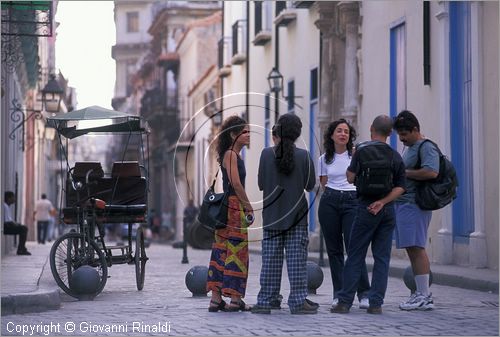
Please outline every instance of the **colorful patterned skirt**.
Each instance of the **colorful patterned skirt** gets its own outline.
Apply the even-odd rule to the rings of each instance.
[[[246,285],[248,276],[249,257],[248,248],[248,233],[243,208],[236,196],[230,196],[228,202],[228,222],[226,228],[215,231],[215,241],[212,246],[212,250],[207,281],[207,291],[219,291],[224,296],[245,296]]]

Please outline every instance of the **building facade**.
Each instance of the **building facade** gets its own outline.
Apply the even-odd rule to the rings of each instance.
[[[42,102],[43,96],[42,92],[52,79],[57,83],[56,88],[61,94],[56,102],[60,104],[53,111],[60,113],[67,112],[74,104],[74,89],[69,87],[66,80],[60,73],[56,74],[55,63],[56,23],[54,19],[58,2],[52,1],[37,5],[30,3],[2,3],[2,62],[1,71],[2,79],[1,102],[1,155],[0,166],[2,199],[4,191],[14,191],[16,195],[16,202],[12,207],[15,220],[28,226],[28,240],[36,240],[36,226],[33,219],[34,204],[43,192],[56,204],[60,199],[62,174],[55,164],[58,158],[54,129],[46,127],[47,105]],[[10,252],[14,245],[15,237],[2,235],[2,255]]]
[[[460,184],[458,197],[453,204],[435,212],[429,230],[428,252],[433,263],[468,265],[498,269],[498,143],[498,64],[498,2],[414,2],[286,1],[224,2],[223,35],[219,43],[219,75],[222,79],[223,116],[234,114],[246,116],[254,129],[266,130],[273,125],[276,115],[286,112],[296,112],[304,122],[303,143],[297,145],[309,149],[315,162],[322,151],[322,131],[329,122],[342,117],[351,121],[358,131],[358,141],[369,139],[369,127],[374,117],[380,114],[394,115],[406,108],[417,114],[425,136],[437,142],[457,168]],[[256,172],[258,155],[263,147],[271,145],[265,131],[261,137],[254,131],[250,148],[244,155],[248,172]],[[274,104],[274,96],[266,82],[267,75],[274,66],[284,77],[280,103]],[[247,187],[251,199],[257,201],[261,194],[256,188],[256,175],[247,174]],[[313,205],[309,218],[312,237],[317,227],[316,211]],[[405,150],[394,134],[389,143],[401,153]],[[393,249],[393,255],[403,257],[405,251]],[[292,103],[290,97],[296,97],[295,103],[302,105],[302,112]],[[246,37],[252,42],[240,44],[239,40]]]

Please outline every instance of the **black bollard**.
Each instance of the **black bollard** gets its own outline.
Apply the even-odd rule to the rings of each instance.
[[[187,254],[187,250],[186,231],[186,219],[184,219],[183,224],[183,254],[181,263],[184,264],[188,264],[189,262]]]
[[[307,281],[308,293],[311,294],[316,294],[316,290],[320,287],[324,279],[324,275],[322,270],[320,266],[315,263],[311,261],[307,261]]]

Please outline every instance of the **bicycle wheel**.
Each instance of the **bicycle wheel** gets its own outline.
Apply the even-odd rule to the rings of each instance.
[[[70,296],[77,298],[79,294],[70,287],[71,277],[76,269],[82,266],[87,265],[95,269],[99,275],[99,285],[96,291],[95,295],[99,294],[103,289],[107,280],[107,265],[105,256],[94,241],[85,240],[84,236],[80,233],[73,232],[65,234],[57,239],[52,246],[50,253],[50,264],[52,273],[55,280],[59,287]]]
[[[143,289],[145,277],[145,266],[148,259],[146,255],[144,243],[144,235],[142,225],[137,230],[136,234],[135,257],[136,280],[137,288],[139,291]]]

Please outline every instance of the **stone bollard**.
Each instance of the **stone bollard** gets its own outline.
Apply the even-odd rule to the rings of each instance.
[[[307,282],[308,290],[309,294],[316,294],[316,289],[320,287],[324,279],[324,275],[322,269],[316,263],[311,261],[307,261]]]
[[[193,297],[197,297],[206,296],[208,292],[206,288],[206,285],[208,273],[208,268],[204,266],[193,266],[187,273],[185,279],[185,283],[187,287],[192,293]]]

